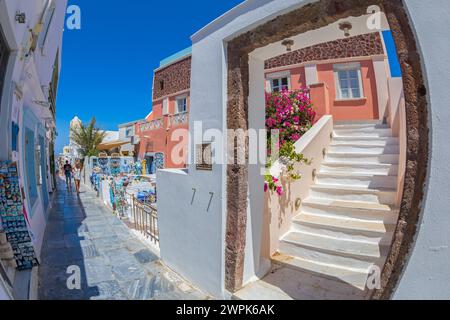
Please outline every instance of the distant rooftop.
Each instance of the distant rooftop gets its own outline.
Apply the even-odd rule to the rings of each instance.
[[[172,55],[160,61],[160,65],[159,68],[161,68],[171,64],[172,63],[182,58],[191,54],[192,52],[192,47],[189,47]]]

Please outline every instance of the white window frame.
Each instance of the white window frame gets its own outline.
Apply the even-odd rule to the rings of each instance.
[[[333,66],[334,70],[335,83],[336,87],[336,96],[337,100],[355,100],[364,99],[365,97],[364,89],[362,80],[361,65],[360,63],[343,63],[341,64],[336,64]],[[343,97],[342,94],[341,85],[339,75],[340,72],[346,72],[354,70],[358,71],[357,72],[359,89],[360,93],[360,97],[353,97],[353,90],[351,90],[351,84],[349,92],[350,96],[348,97]]]
[[[175,114],[179,114],[187,112],[188,108],[188,102],[187,95],[183,95],[175,98]],[[184,100],[185,106],[185,110],[180,111],[179,106],[179,101],[182,101],[180,100]]]
[[[269,92],[274,92],[274,87],[273,82],[274,80],[278,80],[280,85],[278,86],[281,90],[281,82],[283,78],[287,78],[287,89],[291,91],[291,75],[289,71],[284,71],[286,72],[279,72],[270,74],[266,76],[266,80],[267,82],[266,87],[268,88]]]
[[[126,138],[132,137],[134,135],[133,133],[133,129],[132,127],[128,127],[126,128],[125,129],[125,134]]]

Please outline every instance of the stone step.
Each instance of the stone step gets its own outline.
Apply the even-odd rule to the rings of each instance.
[[[277,252],[287,255],[300,258],[306,260],[312,261],[323,264],[338,266],[342,268],[346,268],[355,269],[367,272],[375,263],[371,260],[376,260],[376,258],[369,258],[368,260],[360,259],[351,256],[339,255],[324,251],[322,251],[306,246],[302,246],[301,243],[291,243],[288,241],[280,241],[280,248]]]
[[[310,196],[316,198],[323,198],[328,199],[350,201],[375,203],[393,205],[396,201],[396,191],[392,189],[380,188],[371,188],[373,189],[365,188],[352,187],[333,185],[316,185],[318,184],[312,186],[310,192]]]
[[[367,297],[369,290],[361,290],[352,285],[331,277],[327,277],[317,273],[278,262],[277,260],[283,261],[283,255],[279,253],[275,253],[270,273],[262,279],[257,281],[251,282],[233,295],[232,299],[247,300],[363,300]],[[287,255],[285,259],[291,259]]]
[[[335,185],[354,186],[368,188],[376,188],[380,187],[396,189],[397,187],[397,176],[378,175],[364,174],[342,173],[318,173],[316,176],[316,184],[325,185]]]
[[[278,253],[272,257],[272,261],[277,264],[283,265],[298,270],[311,272],[312,274],[319,275],[323,277],[347,283],[357,288],[362,291],[366,290],[366,285],[369,272],[367,268],[361,269],[343,267],[335,265],[321,263],[314,261],[288,255],[282,253]]]
[[[367,242],[374,243],[378,245],[389,245],[391,241],[385,236],[392,234],[393,228],[388,226],[386,227],[387,231],[378,232],[375,230],[367,230],[344,228],[338,226],[336,220],[332,221],[324,217],[322,218],[323,224],[313,223],[307,223],[298,220],[298,214],[297,219],[291,226],[290,232],[296,232],[304,234],[309,234],[331,238],[338,238],[344,240],[359,242]]]
[[[361,234],[392,233],[395,228],[395,224],[385,224],[383,220],[368,220],[360,218],[351,218],[344,216],[333,215],[313,214],[305,212],[301,212],[300,214],[293,218],[293,223],[296,225],[305,225],[337,231],[342,230],[345,232],[353,234]]]
[[[357,136],[359,137],[338,137],[334,138],[331,144],[332,145],[346,145],[361,144],[379,146],[394,145],[398,145],[399,143],[399,138],[391,137],[363,137]]]
[[[399,164],[399,154],[382,154],[378,155],[376,154],[344,153],[340,153],[328,152],[325,157],[325,162],[332,163],[360,164],[362,163],[369,164]]]
[[[334,124],[335,126],[340,125],[366,125],[370,124],[375,125],[386,125],[386,121],[378,119],[373,119],[371,120],[334,120]]]
[[[334,216],[352,219],[359,219],[389,224],[396,224],[397,222],[399,210],[394,208],[394,207],[383,204],[362,202],[346,201],[308,197],[302,202],[301,213],[308,213],[316,215],[321,215],[334,217]]]
[[[384,252],[384,247],[377,242],[382,238],[367,238],[363,240],[359,238],[326,235],[317,233],[302,232],[294,230],[286,234],[281,240],[280,247],[285,244],[289,244],[293,246],[292,250],[294,250],[298,247],[306,248],[331,254],[338,256],[358,258],[365,261],[375,261],[383,256]],[[296,253],[292,255],[298,256]]]
[[[399,210],[391,206],[381,204],[362,202],[347,201],[328,199],[314,198],[310,197],[302,201],[301,212],[304,213],[329,217],[335,217],[371,221],[375,223],[392,224],[396,224],[398,218]]]
[[[375,123],[351,123],[345,124],[339,123],[334,125],[334,129],[337,130],[347,130],[376,129],[390,129],[389,125],[385,124]]]
[[[361,174],[384,175],[398,175],[398,165],[390,164],[367,163],[369,164],[362,163],[356,164],[357,163],[339,162],[332,162],[324,161],[319,171],[321,173],[348,173]]]
[[[334,129],[333,133],[333,137],[359,137],[363,136],[370,137],[392,137],[392,130],[387,128],[383,129],[359,128],[355,128],[353,129]]]
[[[399,146],[397,145],[378,146],[363,144],[357,144],[349,145],[351,144],[343,145],[333,145],[333,144],[329,147],[328,152],[331,152],[345,154],[349,154],[353,153],[369,155],[376,154],[374,155],[391,154],[399,154]]]

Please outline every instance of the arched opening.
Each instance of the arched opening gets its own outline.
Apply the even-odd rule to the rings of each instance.
[[[368,8],[375,4],[379,6],[386,17],[396,49],[402,76],[405,111],[405,165],[402,186],[403,191],[398,199],[398,216],[381,274],[381,282],[378,289],[371,291],[370,299],[389,298],[398,280],[409,251],[412,246],[420,211],[419,205],[422,199],[428,160],[428,135],[426,90],[424,85],[420,61],[412,30],[401,2],[352,0],[345,1],[335,0],[324,0],[308,4],[278,17],[228,42],[228,100],[227,121],[228,129],[247,128],[263,128],[264,113],[250,108],[254,101],[263,101],[264,92],[260,90],[252,90],[252,86],[264,83],[264,65],[267,61],[263,55],[258,56],[255,52],[300,35],[323,28],[351,17],[360,17],[368,14]],[[251,269],[267,273],[266,260],[257,257],[264,243],[257,233],[264,234],[263,229],[267,227],[267,222],[253,219],[246,209],[259,210],[264,196],[260,189],[263,181],[257,167],[232,164],[227,168],[227,216],[225,285],[228,290],[234,292],[241,288],[245,278],[246,260],[248,261],[248,247],[252,248],[253,257]],[[384,121],[390,117],[380,105],[382,97],[374,94],[374,99],[378,101],[378,107],[372,109],[369,116]],[[278,74],[273,77],[272,88],[283,84],[284,74]],[[305,66],[305,78],[313,76],[318,73]],[[340,80],[353,79],[344,72]],[[339,117],[338,106],[333,106],[337,111],[331,115]],[[346,33],[350,30],[344,24],[341,31]],[[252,237],[248,237],[249,228],[253,231]]]

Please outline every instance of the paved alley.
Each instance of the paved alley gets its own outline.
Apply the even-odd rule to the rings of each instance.
[[[205,295],[194,289],[179,277],[162,265],[157,256],[148,246],[137,237],[96,198],[96,194],[87,188],[82,186],[82,192],[78,198],[76,193],[67,191],[64,184],[60,183],[49,218],[43,245],[39,270],[39,299],[78,300],[92,299],[107,300],[146,300],[153,299],[157,300],[180,299],[208,299]],[[69,266],[78,266],[80,271],[80,279],[81,289],[69,290],[67,284],[67,280],[74,272],[66,273]]]

